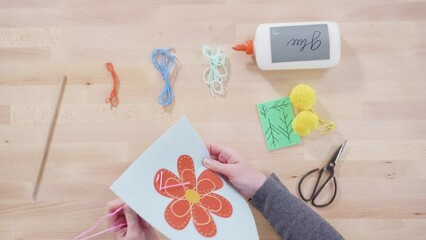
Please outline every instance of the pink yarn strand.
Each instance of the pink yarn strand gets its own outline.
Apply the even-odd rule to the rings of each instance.
[[[191,183],[189,182],[184,182],[186,183],[182,183],[170,185],[162,187],[160,190],[174,187],[181,186],[189,185]]]
[[[163,172],[161,171],[159,175],[157,177],[156,182],[160,181],[160,185],[159,187],[160,191],[164,189],[171,188],[171,187],[184,186],[190,184],[190,182],[187,182],[181,183],[165,186],[162,185],[163,181]]]
[[[123,207],[121,207],[115,210],[115,211],[104,216],[100,219],[90,228],[79,235],[76,237],[72,239],[75,240],[85,240],[89,239],[109,231],[115,230],[117,228],[119,229],[125,226],[127,224],[120,224],[116,226],[111,227],[98,233],[92,235],[88,237],[80,239],[83,236],[87,234],[93,230],[103,221],[107,218],[113,216],[123,209]]]
[[[106,229],[100,232],[99,232],[87,237],[79,239],[80,240],[87,240],[92,238],[103,234],[110,231],[120,230],[120,229],[125,227],[128,225],[124,223],[117,225]]]

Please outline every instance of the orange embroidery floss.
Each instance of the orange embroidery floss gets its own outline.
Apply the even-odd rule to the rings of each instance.
[[[119,83],[119,78],[116,72],[115,71],[113,66],[111,62],[107,62],[105,65],[106,69],[110,72],[113,80],[113,87],[110,94],[109,99],[108,97],[105,101],[106,103],[110,103],[111,107],[117,107],[119,104],[118,92],[120,81]]]

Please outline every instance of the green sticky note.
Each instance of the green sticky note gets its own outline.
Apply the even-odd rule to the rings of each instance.
[[[289,97],[283,98],[266,102],[260,103],[257,106],[261,123],[267,146],[267,149],[271,151],[273,150],[298,144],[301,142],[300,137],[294,131],[292,126],[292,122],[294,118],[294,113],[292,105],[290,101]]]

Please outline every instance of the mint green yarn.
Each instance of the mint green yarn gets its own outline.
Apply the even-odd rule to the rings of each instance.
[[[226,57],[218,46],[216,53],[212,48],[205,44],[202,49],[202,54],[208,59],[210,66],[203,72],[203,81],[210,86],[211,93],[214,98],[216,94],[223,95],[225,94],[225,91],[223,83],[227,76],[228,72],[226,66]]]

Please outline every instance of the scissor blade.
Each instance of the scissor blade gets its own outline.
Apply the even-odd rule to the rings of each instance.
[[[343,150],[346,144],[347,140],[345,140],[342,144],[336,151],[330,161],[330,163],[333,163],[335,165],[340,157]]]

